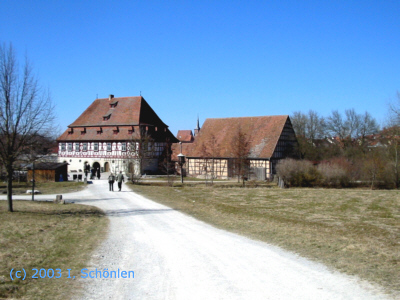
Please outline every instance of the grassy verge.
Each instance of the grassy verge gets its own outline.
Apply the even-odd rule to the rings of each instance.
[[[79,291],[77,280],[68,278],[68,269],[72,269],[69,275],[78,277],[81,268],[85,267],[91,253],[105,235],[108,221],[104,214],[96,208],[88,206],[72,204],[63,205],[44,202],[14,201],[15,212],[11,213],[7,212],[7,201],[0,201],[0,291],[0,298],[47,299],[67,299]],[[34,273],[33,268],[53,269],[56,273],[52,279],[44,278],[32,279]],[[13,281],[10,278],[10,272],[12,268],[20,270],[25,269],[28,275],[25,280],[17,279]],[[60,276],[56,269],[61,269],[61,278],[54,278]]]
[[[283,190],[275,188],[236,188],[219,186],[209,187],[202,186],[178,187],[136,185],[131,188],[137,192],[156,201],[177,209],[218,227],[277,245],[301,255],[323,263],[338,270],[379,284],[395,295],[400,295],[400,192],[391,190],[331,189],[293,189]]]
[[[87,186],[82,182],[65,181],[61,182],[51,182],[35,183],[35,190],[39,190],[43,194],[49,194],[77,192],[85,188]],[[31,183],[13,183],[13,194],[19,195],[27,193],[25,191],[33,189]],[[6,183],[0,183],[0,193],[6,194]]]

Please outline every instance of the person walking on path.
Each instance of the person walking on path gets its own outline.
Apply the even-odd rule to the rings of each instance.
[[[122,173],[122,171],[119,171],[121,172],[117,175],[117,179],[119,191],[121,191],[122,185],[123,180],[124,182],[124,177]]]
[[[113,173],[111,173],[108,178],[109,184],[109,191],[113,191],[113,187],[115,180],[115,175],[114,177]]]
[[[99,181],[100,179],[100,168],[98,168],[97,171],[97,177]]]

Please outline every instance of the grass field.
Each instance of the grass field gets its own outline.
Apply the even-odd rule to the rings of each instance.
[[[351,275],[355,275],[384,287],[389,294],[400,296],[400,192],[395,190],[329,189],[300,189],[256,188],[236,188],[220,186],[208,187],[197,185],[182,187],[151,186],[143,185],[132,185],[133,190],[149,198],[191,215],[214,226],[277,245]]]
[[[108,220],[102,212],[96,208],[88,206],[73,204],[60,205],[48,202],[14,201],[14,213],[7,212],[7,201],[0,201],[0,299],[8,298],[37,299],[68,299],[80,290],[76,279],[71,279],[80,273],[81,268],[85,267],[93,250],[106,234]],[[54,275],[53,279],[41,278],[37,273],[37,279],[31,278],[35,273],[32,268],[54,269]],[[19,270],[25,269],[27,273],[26,280],[16,279],[12,281],[9,273],[13,268]],[[54,278],[60,276],[56,269],[61,269],[61,278]],[[71,269],[69,279],[67,269]],[[47,271],[50,276],[53,272]],[[42,271],[41,275],[46,277]]]
[[[82,182],[65,181],[61,182],[51,182],[35,183],[35,190],[39,190],[41,194],[53,194],[57,193],[59,194],[63,193],[67,193],[79,191],[85,188],[87,186]],[[13,194],[18,195],[26,194],[26,190],[32,190],[32,186],[31,183],[13,183]],[[7,188],[6,183],[0,183],[0,193],[5,194]]]

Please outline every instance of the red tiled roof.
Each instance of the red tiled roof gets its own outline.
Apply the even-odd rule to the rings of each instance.
[[[204,154],[202,152],[203,144],[207,145],[212,135],[215,137],[218,150],[218,157],[233,157],[232,141],[240,126],[241,131],[246,134],[250,144],[250,158],[271,158],[273,154],[286,122],[288,118],[287,114],[281,116],[242,117],[236,118],[229,118],[207,119],[204,123],[194,142],[190,144],[186,144],[183,154],[189,157],[200,157]]]
[[[193,135],[191,130],[179,130],[177,135],[177,139],[182,142],[192,142],[194,139]]]
[[[164,124],[150,107],[143,97],[139,96],[140,97],[127,97],[113,98],[110,102],[109,98],[96,99],[73,123],[67,127],[107,126],[112,125],[137,125],[145,123],[149,121],[145,116],[151,114],[155,119],[151,120],[150,124]],[[110,104],[114,103],[118,100],[118,105],[114,108],[110,108]],[[103,116],[111,115],[107,121],[103,121]]]
[[[178,154],[180,154],[181,152],[181,144],[177,143],[173,143],[171,146],[171,160],[174,161],[178,161]],[[187,156],[187,154],[193,145],[193,143],[182,143],[182,155],[183,154]]]
[[[81,114],[57,140],[62,141],[119,140],[140,139],[140,131],[139,126],[146,126],[146,129],[153,138],[159,141],[164,140],[167,136],[173,142],[178,142],[169,130],[167,125],[159,118],[142,96],[137,97],[123,97],[108,99],[110,98],[97,99]],[[103,117],[110,115],[108,119]],[[128,132],[133,129],[132,133]],[[101,131],[100,135],[97,131]]]

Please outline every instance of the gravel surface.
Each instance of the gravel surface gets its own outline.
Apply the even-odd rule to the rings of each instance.
[[[123,186],[122,192],[118,192],[116,186],[114,192],[109,192],[107,180],[93,181],[84,191],[62,195],[66,201],[96,206],[104,210],[110,218],[110,227],[108,236],[94,254],[87,270],[112,271],[134,271],[134,278],[93,278],[79,279],[85,286],[84,295],[79,299],[308,299],[387,299],[378,289],[353,277],[334,272],[323,266],[276,247],[215,228],[188,216],[142,197]],[[36,198],[44,200],[55,198],[41,194]]]

